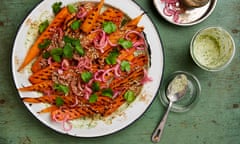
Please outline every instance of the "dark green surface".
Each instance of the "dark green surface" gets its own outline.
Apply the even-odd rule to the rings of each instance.
[[[153,5],[151,0],[136,0],[151,17],[156,25],[161,37],[163,43],[165,54],[165,58],[164,81],[173,71],[182,70],[190,72],[197,76],[201,84],[202,88],[201,98],[195,107],[189,112],[180,114],[174,113],[170,113],[162,139],[161,144],[240,144],[240,58],[239,54],[240,42],[240,0],[219,0],[213,13],[203,23],[188,27],[183,27],[175,26],[167,22],[158,14]],[[103,137],[90,139],[73,137],[57,133],[45,126],[36,119],[30,113],[21,102],[12,81],[12,75],[10,67],[10,61],[12,46],[18,27],[28,13],[40,0],[1,0],[0,5],[0,99],[0,144],[41,144],[45,143],[54,144],[59,144],[63,143],[72,144],[90,144],[94,143],[103,144],[144,144],[151,143],[150,138],[153,130],[162,116],[165,109],[161,104],[157,97],[151,106],[143,116],[137,121],[125,129],[115,134]],[[200,29],[209,26],[220,26],[226,29],[233,36],[236,46],[236,54],[232,62],[226,70],[219,72],[207,72],[202,70],[195,65],[189,55],[189,44],[192,37],[195,32]]]

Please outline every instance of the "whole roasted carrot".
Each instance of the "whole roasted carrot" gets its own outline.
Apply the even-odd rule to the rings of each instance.
[[[38,46],[41,43],[45,40],[50,38],[54,32],[50,30],[54,28],[55,28],[61,25],[70,14],[67,7],[65,7],[61,9],[61,10],[56,16],[51,23],[43,33],[39,36],[35,42],[28,51],[24,59],[24,60],[18,69],[18,71],[20,71],[27,65],[35,58],[40,54],[40,50]]]

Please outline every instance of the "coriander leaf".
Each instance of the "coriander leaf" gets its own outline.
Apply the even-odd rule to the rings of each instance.
[[[129,90],[124,94],[124,96],[125,100],[129,103],[133,102],[135,98],[135,95],[133,91]]]
[[[86,83],[89,82],[92,77],[92,73],[90,72],[82,72],[81,75],[82,80]]]
[[[43,42],[42,42],[38,44],[38,48],[43,49],[47,48],[51,43],[51,40],[47,39],[44,39]]]
[[[72,58],[73,54],[73,49],[71,45],[71,44],[68,43],[64,46],[63,51],[63,56],[67,58]]]
[[[95,103],[97,101],[98,97],[96,94],[91,94],[93,95],[90,95],[89,99],[89,103]]]
[[[131,41],[121,38],[120,38],[118,42],[118,44],[122,46],[123,48],[128,49],[126,48],[131,48],[133,45]]]
[[[106,57],[105,62],[108,64],[116,64],[117,62],[117,58],[119,54],[119,53],[117,49],[114,49],[114,50],[110,52],[108,56]]]
[[[92,85],[92,89],[95,93],[96,92],[100,90],[100,86],[99,82],[93,82]]]
[[[61,97],[57,96],[55,100],[56,106],[58,106],[58,107],[63,105],[64,103],[64,101]]]
[[[67,43],[71,43],[72,44],[75,40],[75,39],[68,36],[64,36],[63,39],[64,42]]]
[[[124,60],[124,61],[121,62],[120,67],[121,65],[121,70],[124,71],[125,71],[129,72],[130,70],[130,63],[129,62]]]
[[[111,88],[107,88],[102,90],[102,94],[103,96],[112,97],[113,96],[113,92]]]
[[[56,62],[61,62],[61,56],[57,55],[52,55],[53,60]]]
[[[46,20],[40,24],[38,28],[39,28],[39,32],[40,34],[45,31],[49,24],[48,20]]]
[[[47,51],[43,53],[42,56],[43,58],[47,59],[51,56],[50,52]]]
[[[51,55],[54,61],[59,62],[61,62],[61,57],[63,53],[63,49],[61,48],[54,48],[56,49],[52,49],[50,52]]]
[[[52,5],[52,9],[55,15],[61,10],[61,8],[62,2],[56,2]]]
[[[64,94],[68,94],[69,90],[69,87],[61,84],[54,84],[53,89],[59,91],[59,92],[63,92]]]
[[[82,46],[81,45],[77,46],[79,45],[75,46],[76,51],[77,51],[80,56],[83,56],[85,52]]]
[[[70,5],[67,6],[68,10],[70,13],[74,13],[78,11],[77,10],[75,6],[70,4]]]
[[[103,30],[107,33],[109,34],[116,31],[117,27],[116,26],[113,22],[109,21],[110,22],[103,22]]]
[[[79,20],[77,20],[73,22],[70,26],[72,30],[76,30],[79,29],[80,25],[81,25],[81,21]]]
[[[50,51],[51,55],[62,55],[63,51],[63,49],[61,48],[55,48]]]

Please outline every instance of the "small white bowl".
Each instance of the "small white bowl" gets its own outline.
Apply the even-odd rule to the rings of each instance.
[[[220,27],[209,27],[207,28],[199,30],[194,36],[193,36],[190,47],[190,53],[195,63],[201,68],[208,71],[218,71],[222,70],[228,66],[232,60],[235,54],[235,44],[233,39],[229,33],[227,31]]]
[[[173,9],[178,11],[175,12],[179,13],[177,17],[179,17],[178,18],[177,22],[174,17],[175,14],[166,14],[166,3],[162,0],[153,0],[153,3],[159,14],[167,21],[173,24],[180,26],[191,26],[199,23],[203,21],[209,17],[215,8],[217,4],[217,0],[209,0],[209,2],[205,5],[201,7],[196,8],[186,9],[186,8],[181,6],[179,1],[176,3]],[[172,11],[171,9],[170,11]]]

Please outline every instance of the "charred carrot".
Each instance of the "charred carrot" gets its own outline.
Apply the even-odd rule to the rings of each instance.
[[[34,73],[29,77],[29,81],[33,84],[41,83],[41,82],[45,81],[50,80],[52,79],[52,75],[53,71],[54,71],[61,65],[57,63],[54,63],[45,68],[39,71]]]
[[[28,51],[22,63],[18,69],[18,71],[20,71],[27,65],[36,57],[40,54],[40,49],[38,47],[39,44],[43,42],[43,40],[49,39],[52,35],[53,33],[54,32],[50,30],[53,29],[61,25],[64,21],[70,14],[68,11],[67,7],[64,7],[56,16],[52,22],[43,33],[39,36],[35,42]]]
[[[100,11],[104,3],[104,0],[101,0],[99,4],[92,10],[90,11],[87,17],[84,21],[81,26],[81,30],[86,33],[88,33],[92,30],[93,26],[97,19],[100,13]]]
[[[43,81],[43,82],[28,86],[17,89],[20,91],[33,91],[44,92],[52,88],[53,82],[50,80],[46,81]]]

